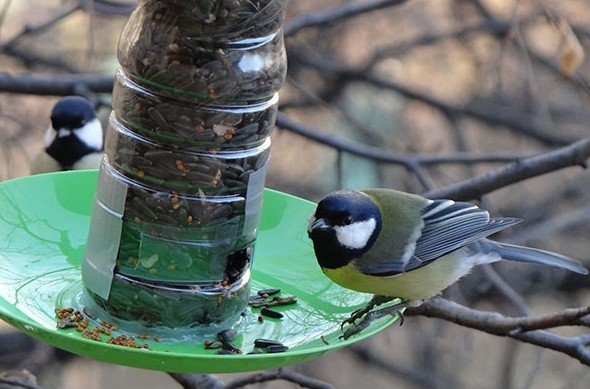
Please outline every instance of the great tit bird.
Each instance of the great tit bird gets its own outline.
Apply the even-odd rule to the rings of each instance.
[[[308,234],[312,241],[317,260],[323,272],[336,283],[348,289],[377,295],[361,313],[366,313],[375,305],[393,298],[402,298],[409,305],[417,305],[426,299],[436,295],[467,274],[476,265],[495,262],[502,259],[542,264],[565,269],[582,274],[588,274],[588,270],[579,262],[561,255],[541,250],[496,242],[485,238],[489,235],[521,222],[514,218],[490,218],[489,213],[472,204],[447,200],[432,200],[416,195],[389,189],[368,189],[364,190],[342,190],[330,193],[319,202],[309,221]],[[357,315],[347,322],[352,323],[363,315]]]
[[[44,138],[44,152],[32,163],[31,173],[35,174],[56,171],[98,168],[103,155],[103,129],[94,109],[90,102],[82,97],[74,96],[67,96],[58,101],[53,108],[50,116],[51,124],[46,131]]]

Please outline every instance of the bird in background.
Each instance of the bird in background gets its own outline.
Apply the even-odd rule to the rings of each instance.
[[[473,266],[507,260],[541,264],[564,269],[581,274],[588,274],[588,270],[579,262],[562,255],[537,249],[496,242],[485,237],[521,222],[515,218],[491,218],[488,212],[470,203],[447,200],[432,200],[416,195],[389,189],[368,189],[364,190],[341,190],[330,193],[319,202],[309,221],[308,234],[312,241],[317,260],[324,274],[344,288],[376,295],[365,307],[354,312],[343,324],[353,324],[342,337],[346,338],[357,333],[369,324],[369,312],[378,305],[398,297],[404,301],[397,308],[419,305],[425,300],[438,294],[470,272]],[[362,321],[354,329],[355,321],[364,317]]]
[[[32,162],[31,174],[35,174],[58,171],[86,169],[94,169],[99,167],[103,154],[103,141],[104,137],[102,126],[91,103],[87,99],[77,96],[67,96],[58,101],[53,108],[50,116],[51,124],[47,129],[44,136],[44,151]]]

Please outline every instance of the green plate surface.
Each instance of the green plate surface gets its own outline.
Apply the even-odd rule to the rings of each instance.
[[[234,327],[240,334],[233,343],[247,352],[253,349],[253,339],[269,338],[290,346],[285,353],[242,355],[219,355],[203,346],[203,339],[212,339],[219,328],[210,328],[198,334],[181,334],[164,337],[158,342],[150,339],[141,342],[149,344],[150,349],[134,349],[86,339],[74,329],[57,329],[54,311],[56,307],[74,306],[82,309],[83,301],[80,265],[84,253],[97,179],[97,170],[53,173],[21,178],[0,183],[0,317],[18,329],[42,341],[77,354],[108,362],[142,368],[172,372],[219,373],[259,370],[302,362],[363,339],[389,326],[396,318],[385,318],[374,322],[360,334],[345,341],[337,338],[341,335],[340,324],[355,309],[367,302],[371,296],[340,288],[323,275],[315,259],[306,231],[307,219],[315,205],[311,202],[272,190],[265,190],[262,218],[257,241],[253,266],[252,291],[269,288],[281,288],[281,295],[295,295],[298,300],[296,305],[276,308],[285,315],[282,319],[265,318],[262,322],[258,321],[259,309],[248,308],[245,315]],[[122,326],[118,333],[137,334],[128,327]],[[141,333],[150,333],[149,328]]]

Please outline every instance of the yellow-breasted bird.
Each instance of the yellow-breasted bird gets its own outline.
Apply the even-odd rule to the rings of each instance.
[[[535,263],[566,269],[578,273],[587,274],[588,270],[577,261],[556,253],[492,241],[487,236],[520,222],[517,218],[490,218],[489,213],[472,204],[447,200],[432,200],[416,195],[389,189],[368,189],[364,190],[341,190],[330,193],[319,202],[309,221],[308,234],[313,243],[316,258],[323,272],[336,283],[348,289],[376,295],[366,308],[359,311],[346,321],[352,323],[376,305],[393,298],[401,298],[406,302],[404,306],[418,304],[428,298],[436,295],[468,273],[476,265],[495,262],[502,259]]]

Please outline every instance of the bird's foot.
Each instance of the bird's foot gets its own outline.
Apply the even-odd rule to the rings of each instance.
[[[393,299],[393,297],[386,296],[380,295],[374,295],[372,299],[363,307],[354,311],[348,319],[344,320],[341,324],[341,329],[348,324],[354,324],[356,320],[360,319],[371,311],[376,307]]]
[[[373,311],[370,310],[362,314],[362,319],[358,323],[354,323],[360,316],[351,321],[352,316],[344,322],[349,324],[344,332],[339,338],[345,340],[359,333],[366,328],[375,320],[388,315],[397,315],[400,321],[400,327],[404,322],[403,309],[407,307],[409,303],[402,302],[388,307]],[[360,310],[353,312],[354,316]]]

